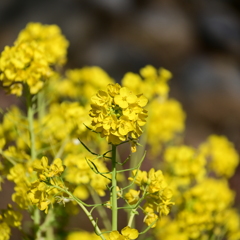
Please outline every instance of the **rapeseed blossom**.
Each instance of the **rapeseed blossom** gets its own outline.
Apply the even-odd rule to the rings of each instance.
[[[8,227],[7,223],[3,222],[0,222],[0,240],[9,240],[10,238],[11,230],[9,226]],[[2,216],[0,214],[0,221],[2,220]]]
[[[144,92],[146,96],[149,100],[151,100],[156,96],[160,96],[164,99],[167,98],[169,91],[168,80],[171,79],[172,75],[169,71],[163,68],[161,68],[158,70],[152,66],[148,65],[146,66],[140,70],[140,75],[130,72],[126,73],[123,78],[122,81],[122,85],[126,87],[137,94]]]
[[[232,143],[228,141],[227,137],[222,136],[212,135],[208,137],[208,138],[204,143],[200,145],[199,150],[209,161],[208,162],[208,166],[210,170],[220,177],[224,176],[228,178],[232,177],[238,164],[239,164],[239,157]]]
[[[182,134],[185,128],[184,122],[186,117],[181,105],[178,101],[168,98],[169,88],[169,81],[173,75],[169,71],[163,68],[157,69],[150,65],[148,65],[140,70],[140,75],[135,73],[129,72],[125,74],[122,80],[122,85],[128,88],[136,94],[143,92],[148,99],[149,103],[147,107],[148,113],[149,111],[148,123],[146,127],[147,143],[150,147],[152,155],[156,155],[163,146],[176,139],[178,135]],[[158,126],[156,129],[156,125]]]
[[[169,98],[169,80],[172,76],[171,72],[163,68],[157,69],[149,65],[141,69],[139,74],[126,73],[122,80],[123,88],[118,84],[102,69],[97,66],[66,70],[65,77],[55,71],[65,63],[68,44],[57,25],[43,25],[39,23],[30,23],[20,34],[12,47],[6,47],[0,57],[0,80],[9,93],[19,96],[25,91],[30,93],[28,104],[33,112],[27,118],[25,113],[16,107],[12,107],[3,117],[0,126],[0,153],[3,160],[0,164],[0,183],[6,180],[14,182],[14,192],[11,198],[21,210],[28,209],[33,221],[34,239],[53,238],[48,236],[51,231],[57,235],[58,231],[52,223],[57,214],[75,214],[78,210],[77,205],[81,206],[91,221],[97,234],[82,231],[70,233],[66,240],[84,239],[131,240],[137,239],[143,233],[131,227],[140,209],[144,212],[143,222],[147,225],[146,230],[153,228],[156,239],[173,240],[205,240],[211,238],[233,240],[240,240],[240,220],[238,211],[233,206],[235,193],[230,189],[226,179],[233,175],[239,162],[239,157],[232,144],[225,137],[213,135],[197,148],[183,145],[182,133],[184,129],[185,114],[179,102]],[[106,138],[108,143],[117,145],[129,140],[132,147],[132,153],[136,151],[139,138],[143,132],[143,126],[145,135],[139,141],[143,148],[148,145],[153,156],[161,156],[163,170],[140,171],[135,163],[139,160],[138,154],[131,155],[130,169],[124,168],[128,158],[122,163],[116,159],[112,158],[118,177],[125,177],[121,172],[132,171],[131,183],[127,186],[123,186],[107,167],[110,163],[108,144],[101,138]],[[0,211],[0,240],[9,240],[12,226],[21,230],[22,215],[10,206]],[[95,220],[95,215],[89,216],[97,210],[102,217],[105,207],[110,211],[124,209],[129,211],[128,226],[118,232],[117,215],[103,231],[97,229],[99,220]],[[99,197],[108,196],[107,189],[111,192],[110,202],[102,203]],[[85,204],[82,200],[86,200],[91,195],[96,204]],[[48,209],[56,203],[60,203],[52,212]],[[103,223],[107,225],[109,215],[105,214]],[[112,187],[108,185],[113,179],[118,181]],[[38,214],[43,225],[39,225],[36,215]],[[86,126],[99,133],[94,135]],[[121,200],[125,200],[125,207],[120,206]],[[47,214],[39,214],[39,209]],[[147,125],[145,120],[149,114]],[[118,167],[123,164],[123,170]],[[101,156],[98,152],[105,152]],[[137,185],[136,189],[133,182]]]
[[[179,234],[182,238],[187,240],[194,239],[206,239],[211,233],[213,231],[215,235],[220,237],[227,236],[239,236],[240,233],[239,228],[239,219],[234,218],[234,210],[230,207],[232,204],[234,196],[233,192],[229,189],[226,181],[221,181],[214,179],[205,179],[205,180],[185,192],[182,196],[178,196],[183,198],[182,203],[177,206],[174,219],[167,218],[163,217],[156,229],[156,233],[157,239],[161,239],[163,236],[167,235],[166,239],[172,239]],[[230,224],[227,226],[226,216],[231,213],[232,218],[236,220],[235,224]],[[239,239],[237,238],[226,238],[229,239]]]
[[[148,142],[152,154],[156,155],[164,144],[168,143],[176,139],[177,139],[178,135],[182,134],[185,128],[185,124],[184,124],[186,116],[179,102],[173,99],[168,99],[162,100],[159,97],[154,99],[150,102],[148,106],[149,116],[149,123],[147,126],[147,134]]]
[[[50,95],[54,91],[57,93],[53,96],[49,96],[52,98],[61,98],[66,97],[69,99],[73,99],[78,101],[84,106],[88,105],[92,96],[99,90],[105,88],[109,84],[113,84],[114,81],[102,68],[95,66],[88,67],[84,67],[80,69],[70,69],[65,72],[66,77],[59,82],[59,78],[55,78],[55,80],[51,81],[50,86]]]
[[[100,133],[101,137],[106,137],[108,143],[112,144],[117,145],[125,141],[132,141],[132,152],[136,151],[136,142],[138,138],[139,138],[143,131],[141,127],[146,124],[147,111],[142,108],[146,105],[148,101],[142,94],[136,95],[125,87],[122,87],[118,84],[109,84],[106,91],[99,90],[97,94],[91,98],[92,103],[91,106],[90,115],[92,118],[92,122],[91,126],[95,131]]]
[[[48,158],[44,157],[41,158],[43,159],[39,160],[38,159],[33,162],[32,167],[35,172],[37,172],[37,176],[38,178],[36,181],[32,182],[29,188],[28,193],[28,197],[33,205],[36,205],[38,208],[46,213],[48,212],[49,204],[50,204],[54,203],[57,197],[63,197],[64,193],[53,187],[50,185],[56,185],[60,187],[65,189],[65,187],[64,182],[55,177],[58,177],[63,173],[64,169],[64,167],[62,163],[62,160],[58,158],[54,160],[50,166],[48,164]]]
[[[132,172],[133,176],[128,179],[135,182],[135,184],[139,186],[142,193],[145,193],[145,203],[143,207],[143,211],[145,215],[144,221],[148,226],[155,227],[158,219],[164,215],[168,215],[170,211],[171,206],[174,204],[171,200],[172,196],[172,190],[168,186],[163,175],[161,170],[156,171],[152,168],[149,172],[139,170],[135,170]],[[137,197],[138,193],[134,190],[130,190],[127,194],[126,200],[129,202],[129,200],[134,201],[133,197],[130,195]]]
[[[164,160],[166,164],[166,172],[167,172],[172,176],[170,177],[174,177],[175,183],[180,186],[186,186],[196,181],[201,181],[206,175],[206,160],[203,154],[199,154],[196,149],[193,148],[185,145],[181,145],[179,146],[171,146],[167,148],[164,154]]]
[[[29,23],[26,27],[20,34],[12,47],[6,46],[0,57],[0,79],[3,83],[3,85],[9,93],[10,93],[21,97],[24,83],[28,86],[31,94],[35,94],[43,88],[44,82],[54,75],[54,70],[50,67],[53,65],[65,63],[66,50],[68,43],[61,33],[60,29],[54,25],[42,25],[39,23]]]

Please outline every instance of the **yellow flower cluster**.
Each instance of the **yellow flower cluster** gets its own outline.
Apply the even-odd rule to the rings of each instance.
[[[80,137],[87,135],[89,131],[86,128],[83,123],[88,124],[89,121],[88,116],[88,110],[83,107],[77,102],[64,102],[60,104],[56,103],[50,105],[49,112],[43,118],[40,124],[42,124],[37,128],[41,128],[40,135],[41,135],[42,143],[40,144],[44,145],[51,142],[52,145],[54,146],[61,142],[63,142],[67,140],[71,140],[75,138]],[[42,129],[42,125],[44,128]]]
[[[11,231],[11,227],[20,228],[22,219],[22,217],[21,213],[14,210],[13,209],[10,203],[8,205],[7,209],[3,210],[2,209],[2,214],[0,214],[0,240],[8,240],[10,239]]]
[[[31,167],[24,164],[19,164],[21,163],[14,165],[10,170],[8,175],[7,176],[8,180],[13,181],[15,184],[14,191],[15,191],[12,195],[12,200],[17,203],[20,208],[24,209],[28,209],[30,204],[30,201],[26,193],[27,192],[30,185],[30,182],[28,178],[27,179],[27,175],[30,175],[31,170],[30,169]]]
[[[151,147],[151,151],[154,155],[158,154],[163,144],[171,141],[176,138],[176,136],[184,131],[185,127],[184,123],[185,119],[185,114],[179,102],[173,99],[167,99],[163,102],[160,98],[156,98],[150,102],[148,106],[149,112],[149,120],[148,118],[149,123],[147,127],[147,133],[148,143]]]
[[[230,190],[226,181],[207,178],[206,179],[189,190],[184,193],[182,197],[183,199],[182,205],[179,205],[174,219],[170,220],[170,218],[164,218],[158,223],[158,227],[156,230],[157,239],[162,239],[163,237],[168,240],[174,239],[179,234],[180,238],[177,239],[189,240],[196,239],[201,240],[208,239],[211,234],[221,239],[228,237],[225,239],[237,240],[240,236],[240,221],[235,210],[231,208],[234,198],[234,193]],[[232,218],[229,223],[226,217]],[[235,219],[235,222],[231,221]]]
[[[145,216],[144,221],[148,226],[155,227],[158,219],[163,215],[168,215],[170,211],[171,206],[174,204],[171,200],[172,196],[172,191],[168,186],[163,175],[161,170],[156,171],[152,168],[149,172],[138,170],[133,170],[133,177],[128,178],[139,186],[141,191],[146,194],[145,199],[146,201],[143,207],[143,209]],[[130,190],[125,196],[128,203],[131,204],[138,198],[139,193],[135,190]]]
[[[184,145],[180,145],[182,146],[171,146],[167,148],[164,154],[164,158],[166,165],[166,172],[171,174],[171,177],[174,177],[174,182],[179,186],[189,185],[193,182],[198,181],[198,182],[202,180],[205,176],[206,174],[205,164],[206,166],[206,161],[205,157],[201,154],[198,153],[197,150],[191,147]]]
[[[239,157],[232,143],[228,141],[227,137],[222,136],[212,135],[199,147],[200,152],[209,160],[208,168],[213,172],[219,177],[224,176],[228,178],[232,177],[238,164],[239,164]]]
[[[163,68],[161,68],[158,70],[153,67],[154,66],[148,65],[147,66],[141,69],[140,71],[140,75],[130,72],[126,73],[122,80],[122,85],[128,88],[132,91],[138,93],[136,94],[143,93],[144,91],[145,96],[150,100],[157,95],[157,96],[161,96],[163,99],[167,98],[169,90],[168,81],[172,76],[171,72]]]
[[[13,227],[20,227],[21,225],[22,217],[21,213],[16,211],[13,209],[11,204],[8,204],[8,208],[2,211],[2,213],[1,217],[4,222],[7,223],[8,226]]]
[[[48,159],[44,157],[43,156],[41,160],[35,160],[32,165],[33,169],[33,170],[37,172],[38,180],[32,182],[28,192],[28,197],[31,201],[33,205],[35,205],[41,210],[45,210],[45,213],[49,212],[48,211],[48,205],[54,202],[57,196],[58,197],[64,197],[64,193],[55,188],[48,185],[56,185],[62,188],[66,188],[63,182],[58,178],[53,178],[59,176],[60,176],[64,170],[64,167],[62,163],[62,160],[58,158],[54,160],[52,164],[49,167],[48,163]]]
[[[65,37],[62,35],[61,30],[57,25],[43,25],[40,23],[28,23],[25,29],[20,32],[16,41],[15,44],[18,44],[22,42],[27,42],[36,41],[43,49],[45,58],[46,58],[48,63],[61,65],[65,63],[66,61],[67,49],[69,44]]]
[[[1,235],[0,236],[0,240],[8,240],[10,239],[11,231],[10,227],[6,224],[8,223],[2,222],[0,224],[0,231]],[[2,220],[2,218],[0,215],[0,220]]]
[[[148,98],[149,102],[147,110],[149,111],[148,123],[146,127],[147,139],[147,143],[150,147],[151,152],[154,156],[158,154],[163,144],[167,143],[175,139],[177,135],[182,133],[185,128],[184,121],[185,123],[185,114],[180,103],[173,99],[168,99],[169,87],[168,82],[172,75],[169,71],[163,68],[157,69],[150,65],[148,65],[140,70],[140,75],[130,72],[125,74],[124,78],[122,80],[122,85],[128,88],[136,94],[143,92],[146,97]]]
[[[118,84],[109,84],[106,91],[99,90],[97,94],[91,98],[92,103],[91,105],[90,116],[93,118],[92,123],[92,127],[95,131],[100,133],[101,137],[106,137],[108,143],[116,145],[128,140],[132,141],[132,151],[136,151],[135,147],[137,140],[142,133],[142,128],[140,128],[146,124],[147,111],[142,108],[147,105],[147,100],[142,94],[136,95],[129,90],[125,87],[122,87]]]
[[[49,87],[56,92],[55,96],[59,95],[61,97],[66,97],[71,99],[75,99],[81,102],[84,106],[90,103],[91,97],[99,90],[105,88],[109,84],[113,84],[114,80],[111,78],[109,76],[104,70],[96,66],[91,67],[84,67],[80,69],[72,69],[66,71],[66,78],[61,81],[52,81],[52,86]]]
[[[60,29],[54,25],[42,25],[39,23],[30,23],[19,35],[13,47],[6,46],[0,57],[0,80],[3,81],[3,86],[7,89],[9,93],[14,94],[18,96],[22,95],[23,84],[27,84],[31,94],[35,94],[41,90],[45,81],[53,75],[53,70],[51,69],[51,65],[58,64],[62,64],[65,60],[66,50],[68,43],[61,33]]]
[[[169,146],[164,153],[165,168],[168,182],[171,182],[171,186],[173,190],[174,200],[176,204],[174,211],[174,220],[169,217],[163,218],[156,228],[156,233],[157,239],[163,239],[171,240],[177,238],[183,240],[191,240],[195,239],[202,240],[208,239],[211,234],[217,238],[232,240],[236,240],[240,238],[240,219],[238,213],[232,207],[234,200],[234,193],[229,187],[226,178],[232,176],[238,163],[238,156],[231,143],[224,137],[215,135],[211,135],[207,140],[196,149],[184,145],[178,146]],[[214,173],[220,178],[216,179]],[[231,160],[227,161],[228,157]]]

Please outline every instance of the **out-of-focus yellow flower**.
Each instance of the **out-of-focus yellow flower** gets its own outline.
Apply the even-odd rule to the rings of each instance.
[[[0,240],[9,240],[10,238],[11,230],[7,223],[3,222],[1,223],[0,224]],[[1,216],[0,214],[0,218],[1,220]]]
[[[73,193],[73,195],[77,197],[82,200],[86,200],[89,196],[89,193],[87,189],[84,185],[80,185],[76,187]]]
[[[81,239],[86,240],[99,240],[102,238],[98,236],[94,233],[92,233],[84,231],[77,231],[69,233],[67,237],[66,236],[66,240],[77,240]]]
[[[143,221],[149,226],[152,224],[151,228],[155,228],[157,224],[157,220],[159,219],[158,215],[157,215],[153,212],[147,212]]]
[[[174,181],[176,185],[181,186],[185,186],[190,184],[193,182],[198,181],[198,182],[202,180],[206,175],[206,160],[203,154],[200,153],[195,149],[191,147],[185,145],[181,145],[179,146],[171,146],[167,148],[164,154],[164,159],[166,163],[166,172],[173,178],[174,176]]]
[[[66,55],[66,50],[68,43],[62,35],[59,28],[55,25],[42,25],[39,23],[31,23],[19,34],[18,38],[15,42],[13,47],[6,46],[0,57],[0,80],[3,81],[3,86],[7,89],[9,93],[14,94],[18,96],[22,95],[23,84],[27,84],[31,94],[36,94],[41,90],[46,80],[53,76],[54,72],[51,67],[51,65],[60,64],[64,63]]]
[[[87,163],[86,158],[85,160],[86,156],[88,159],[88,156],[81,154],[69,154],[64,160],[64,165],[66,165],[66,172],[64,178],[69,182],[76,185],[81,189],[80,186],[84,186],[89,185],[101,196],[104,196],[107,189],[107,186],[109,182],[109,179],[105,178],[99,174],[94,173]],[[99,172],[107,172],[109,171],[106,166],[103,160],[101,159],[96,159],[95,158],[94,163]],[[82,197],[87,197],[87,196],[84,190],[82,194],[79,194],[78,188],[77,186],[76,192],[75,192],[77,196]]]
[[[16,41],[15,44],[18,44],[22,42],[29,42],[33,40],[34,40],[44,49],[44,53],[45,57],[49,63],[53,64],[57,64],[61,65],[65,63],[66,60],[67,50],[69,44],[65,37],[62,35],[61,30],[57,25],[43,25],[40,23],[28,23],[25,29],[24,29],[20,32]]]
[[[6,222],[9,226],[14,227],[20,227],[22,219],[22,217],[21,213],[14,210],[13,209],[11,205],[12,204],[9,204],[7,209],[3,211],[3,214],[2,215],[5,223]]]
[[[42,212],[44,209],[46,214],[48,211],[48,205],[52,203],[53,201],[54,200],[49,198],[49,194],[47,193],[48,187],[44,182],[43,182],[36,181],[31,184],[31,187],[28,193],[28,196],[32,203],[32,204],[37,206]]]
[[[169,240],[173,239],[180,234],[182,240],[197,239],[204,240],[209,238],[210,233],[229,240],[231,235],[234,239],[238,239],[239,233],[240,235],[239,226],[240,220],[232,206],[234,198],[234,193],[229,189],[227,181],[221,179],[205,178],[200,182],[193,186],[182,191],[180,195],[174,196],[183,199],[180,201],[176,199],[176,202],[182,202],[176,206],[174,217],[173,219],[163,217],[161,221],[158,222],[156,230],[157,239],[160,239],[166,235]]]
[[[173,99],[168,99],[164,101],[158,98],[156,98],[150,102],[148,106],[149,112],[149,116],[147,128],[147,135],[148,143],[153,154],[157,155],[163,144],[172,141],[176,138],[177,134],[181,134],[185,128],[185,114],[179,102]]]
[[[204,143],[200,145],[199,150],[209,161],[208,168],[209,166],[210,171],[213,171],[218,176],[224,176],[228,178],[229,178],[234,174],[235,170],[239,163],[239,157],[233,145],[227,138],[223,136],[211,135]]]
[[[145,95],[150,101],[153,97],[158,96],[162,98],[162,99],[166,99],[168,95],[169,89],[169,87],[167,83],[168,81],[172,76],[171,72],[163,68],[161,68],[158,70],[153,67],[154,66],[148,65],[146,66],[140,70],[140,76],[137,74],[129,72],[125,74],[122,80],[122,85],[128,88],[132,91],[137,94],[144,92]]]
[[[59,98],[66,97],[69,99],[74,99],[80,102],[84,106],[88,105],[92,96],[99,90],[105,88],[109,84],[113,84],[114,80],[102,69],[96,66],[92,66],[90,67],[85,67],[78,69],[71,69],[66,71],[66,77],[63,79],[57,78],[50,82],[50,95],[54,90],[56,94],[52,97],[57,99]]]

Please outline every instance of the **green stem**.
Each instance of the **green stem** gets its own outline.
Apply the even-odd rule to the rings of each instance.
[[[128,224],[129,227],[132,227],[132,224],[135,222],[133,221],[136,214],[136,211],[134,210],[133,209],[130,213]]]
[[[130,169],[136,167],[138,163],[138,158],[139,160],[141,155],[142,156],[145,150],[146,146],[146,140],[147,140],[146,136],[146,132],[143,132],[142,136],[140,138],[139,142],[141,146],[138,147],[137,152],[138,153],[133,153],[132,156],[130,163]],[[135,224],[134,217],[131,223],[132,227],[135,228]],[[132,212],[128,213],[128,217],[130,222],[130,218],[132,217]],[[136,189],[136,185],[134,183],[132,186],[132,189]]]
[[[41,231],[46,233],[46,240],[50,240],[54,239],[54,230],[52,224],[55,220],[55,218],[54,214],[53,209],[49,209],[49,211],[47,215],[46,216],[44,223],[41,225],[40,230]]]
[[[107,229],[105,230],[110,230],[111,228],[111,222],[110,222],[105,209],[103,206],[99,206],[96,208],[103,221],[104,227]],[[102,203],[101,200],[96,192],[95,193],[91,186],[88,186],[88,188],[93,199],[96,204],[98,204]]]
[[[38,113],[38,117],[40,120],[41,121],[45,115],[45,104],[46,106],[44,99],[44,93],[45,92],[41,91],[37,94],[37,99]]]
[[[18,163],[12,158],[7,156],[7,154],[6,156],[2,150],[0,150],[0,154],[6,159],[13,165],[16,165]]]
[[[35,143],[34,124],[34,116],[33,103],[32,96],[28,90],[27,101],[27,113],[29,128],[30,139],[30,143],[31,159],[32,161],[36,159],[37,153],[36,155]],[[34,226],[36,230],[36,239],[39,240],[43,237],[41,237],[40,224],[41,218],[39,209],[35,208],[33,214]]]
[[[41,218],[39,209],[35,207],[33,214],[34,227],[36,238],[36,240],[40,240],[43,238],[41,237],[40,224]]]
[[[34,127],[34,115],[33,106],[32,97],[30,93],[28,93],[28,99],[27,104],[28,102],[28,108],[27,113],[29,126],[30,140],[31,157],[32,160],[35,160],[36,158],[35,140]]]
[[[117,202],[117,182],[116,177],[117,173],[116,168],[116,146],[114,145],[112,145],[112,181],[111,194],[111,198],[112,216],[112,231],[117,230],[118,213]]]
[[[94,219],[91,214],[78,198],[74,196],[71,192],[67,191],[67,190],[55,185],[51,185],[51,186],[60,190],[63,192],[64,192],[70,196],[71,198],[75,200],[85,213],[91,222],[94,228],[97,235],[100,236],[102,240],[106,240],[106,239],[103,235],[97,224],[97,223]]]

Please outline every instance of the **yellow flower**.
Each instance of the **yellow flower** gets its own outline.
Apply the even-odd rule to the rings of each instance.
[[[68,42],[62,34],[60,28],[56,25],[43,25],[40,23],[28,23],[26,27],[20,33],[15,43],[16,44],[20,43],[21,42],[28,42],[33,40],[37,41],[39,46],[41,46],[44,50],[47,61],[52,64],[62,64],[66,61],[67,49],[67,48],[69,44]]]
[[[124,196],[124,197],[126,200],[130,205],[134,204],[138,202],[139,198],[140,191],[134,190],[135,189],[130,189]]]
[[[0,240],[9,240],[10,238],[11,230],[7,223],[3,222],[1,223],[0,224]],[[1,220],[1,216],[0,214],[0,218]]]
[[[23,87],[23,84],[27,84],[31,94],[36,94],[41,90],[46,80],[53,76],[53,71],[51,66],[57,64],[62,64],[65,62],[66,50],[68,43],[62,35],[59,28],[54,25],[42,25],[39,23],[30,23],[19,35],[17,40],[15,42],[13,47],[6,46],[0,57],[0,80],[3,81],[3,86],[7,89],[9,93],[21,96]]]
[[[58,158],[54,160],[50,167],[48,175],[50,177],[56,176],[60,176],[64,170],[66,168],[63,165],[62,160],[59,158]]]
[[[221,177],[221,176],[229,178],[234,174],[235,170],[239,163],[239,157],[237,152],[234,148],[233,144],[225,137],[224,136],[210,135],[206,141],[202,144],[200,145],[199,149],[202,154],[208,159],[209,159],[207,167],[208,167],[210,171],[212,171],[217,174],[216,175]]]
[[[130,103],[131,104],[134,104],[137,100],[137,96],[135,95],[125,87],[124,87],[120,89],[119,94],[120,95],[115,95],[114,100],[114,102],[122,108],[123,108],[123,109],[128,107]]]
[[[149,227],[152,223],[153,225],[152,224],[151,228],[155,228],[157,224],[157,220],[160,218],[153,212],[148,212],[145,217],[144,220],[144,221]]]
[[[139,234],[138,230],[131,228],[127,226],[128,227],[126,227],[121,230],[121,234],[117,231],[112,231],[109,235],[109,240],[131,240],[138,239],[136,238],[140,235]]]
[[[66,240],[77,240],[81,239],[86,240],[100,240],[101,238],[102,237],[98,236],[94,233],[92,233],[84,231],[76,231],[69,233],[67,236]]]
[[[32,203],[32,204],[37,205],[38,208],[43,211],[44,209],[46,214],[48,211],[48,205],[51,204],[52,200],[49,197],[49,195],[47,191],[48,187],[45,183],[37,181],[36,181],[31,184],[31,187],[28,193],[28,196]]]
[[[126,227],[121,230],[122,235],[126,238],[125,239],[129,240],[127,239],[131,240],[138,239],[136,238],[140,235],[139,234],[138,230],[131,228],[127,226],[128,227]]]
[[[52,164],[49,167],[48,162],[48,158],[46,157],[42,157],[41,160],[36,160],[34,161],[32,166],[34,171],[36,171],[37,172],[40,179],[44,181],[47,179],[45,178],[50,178],[56,176],[60,176],[63,172],[65,168],[64,167],[61,159],[58,158],[54,160]]]
[[[160,170],[156,171],[152,168],[149,172],[139,170],[135,170],[132,172],[133,176],[128,179],[135,182],[141,188],[139,189],[146,193],[145,199],[145,203],[143,207],[143,210],[146,216],[145,217],[144,222],[149,225],[154,222],[157,216],[161,217],[163,215],[168,215],[170,211],[171,206],[175,204],[171,201],[172,195],[172,190],[168,186],[162,173]],[[132,192],[126,196],[131,200],[132,200],[131,194],[136,194],[136,192]],[[157,225],[155,224],[152,226],[154,227]]]
[[[3,211],[3,218],[4,220],[9,226],[14,227],[20,227],[22,219],[22,216],[20,212],[14,211],[11,205],[12,204],[9,204],[7,209]]]
[[[166,99],[168,95],[169,90],[168,81],[172,76],[172,74],[167,70],[163,68],[161,68],[158,70],[153,67],[154,66],[148,65],[146,66],[140,70],[140,75],[136,74],[130,72],[125,74],[122,80],[122,82],[123,86],[128,88],[135,93],[140,93],[144,92],[146,96],[149,100],[153,99],[156,95],[162,99]]]
[[[112,231],[109,235],[109,237],[108,235],[109,240],[125,240],[125,237],[121,235],[118,231]]]

